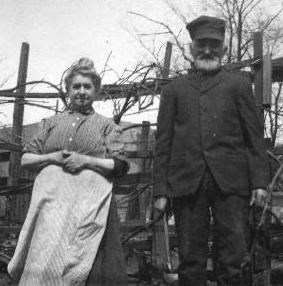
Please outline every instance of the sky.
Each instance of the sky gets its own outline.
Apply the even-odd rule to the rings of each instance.
[[[108,63],[115,72],[108,72],[103,79],[103,83],[114,83],[117,79],[116,73],[122,74],[123,70],[133,68],[137,62],[143,61],[148,58],[148,52],[136,41],[131,32],[133,26],[145,32],[153,32],[161,28],[145,20],[128,14],[128,11],[133,11],[174,26],[184,26],[181,22],[172,16],[172,12],[163,0],[0,0],[1,7],[0,12],[0,29],[1,33],[0,58],[0,83],[9,79],[3,88],[14,87],[16,82],[20,51],[22,42],[28,42],[30,46],[28,74],[27,81],[44,79],[54,83],[58,83],[64,70],[76,60],[83,56],[87,56],[94,60],[97,70],[102,71],[107,58],[111,52],[111,56]],[[44,109],[26,106],[24,116],[24,124],[32,123],[52,114]],[[12,123],[13,104],[0,105],[0,125]],[[156,121],[156,112],[146,112],[141,116],[128,116],[125,120],[140,122],[144,119],[152,121]],[[107,116],[112,116],[112,106],[110,102],[96,103],[96,110]],[[188,7],[187,1],[178,0],[179,4]],[[167,38],[159,39],[158,45],[163,45]],[[33,91],[54,91],[50,89],[46,90],[40,85],[41,90],[34,89]],[[197,1],[193,0],[189,2],[197,9]],[[157,108],[157,102],[152,108]]]
[[[133,31],[133,27],[143,32],[158,32],[161,27],[127,12],[130,11],[142,14],[167,24],[176,31],[185,30],[185,25],[169,8],[166,2],[176,2],[181,11],[187,11],[185,15],[188,22],[201,13],[206,12],[201,10],[197,0],[177,0],[171,1],[167,0],[0,0],[0,31],[1,35],[0,56],[0,84],[5,82],[1,89],[15,86],[16,82],[21,46],[22,42],[28,42],[30,46],[28,74],[27,80],[39,80],[43,79],[58,84],[64,70],[81,57],[86,56],[93,59],[97,70],[102,72],[108,55],[112,53],[108,63],[115,72],[108,72],[103,79],[104,84],[113,83],[125,68],[130,69],[134,67],[137,62],[150,60],[149,54],[138,42],[129,31]],[[54,113],[39,108],[26,106],[25,111],[24,124],[35,122]],[[0,125],[12,123],[13,104],[0,105]],[[153,122],[156,120],[156,111],[144,113],[140,116],[126,116],[125,120],[138,122],[147,119]],[[96,103],[96,109],[101,113],[107,116],[112,116],[111,102]],[[166,35],[156,39],[156,46],[162,46],[167,40]],[[37,87],[32,91],[54,91],[45,87]],[[156,101],[152,108],[157,108],[158,104]],[[279,1],[273,0],[274,3]]]

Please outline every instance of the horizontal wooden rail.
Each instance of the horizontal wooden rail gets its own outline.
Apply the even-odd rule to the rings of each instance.
[[[148,150],[144,151],[126,151],[125,154],[127,158],[145,159],[152,159],[154,155],[152,150]]]
[[[12,143],[0,143],[0,149],[5,150],[20,152],[22,151],[22,146],[17,145]]]
[[[114,180],[114,184],[118,185],[117,186],[121,185],[125,185],[142,184],[146,184],[152,181],[152,173],[150,172],[146,173],[144,173],[128,174],[120,178],[115,178]]]
[[[11,259],[11,257],[2,252],[0,252],[0,262],[2,262],[6,264],[8,264]]]
[[[119,85],[113,84],[104,85],[100,93],[95,100],[97,101],[113,99],[121,98],[125,98],[130,90],[134,91],[138,91],[139,96],[152,94],[155,92],[160,93],[160,87],[175,78],[174,77],[167,79],[162,79],[158,78],[150,80],[144,83],[123,84]],[[283,81],[283,57],[281,58],[272,59],[272,81]],[[227,70],[237,70],[249,66],[254,66],[262,63],[262,59],[258,58],[251,58],[253,59],[244,60],[240,62],[233,63],[224,65]],[[59,98],[62,96],[58,93],[33,92],[29,93],[17,93],[17,95],[21,95],[27,98],[46,98],[53,99]],[[0,90],[0,97],[14,98],[16,95],[14,92],[12,92],[8,90]],[[137,94],[133,92],[133,97]]]
[[[22,225],[16,225],[10,226],[0,225],[0,232],[1,234],[12,233],[19,233],[21,231]]]
[[[142,84],[138,83],[129,84],[113,85],[104,85],[101,91],[94,100],[96,101],[100,101],[112,99],[124,98],[128,96],[130,91],[135,97],[138,92],[138,96],[150,95],[154,94],[159,91],[160,87],[168,82],[168,80],[158,79],[153,80],[149,81]],[[17,96],[22,96],[25,98],[47,98],[51,99],[62,98],[59,92],[50,93],[42,92],[20,93],[15,94],[15,92],[8,90],[0,90],[0,97],[5,97],[9,98]]]
[[[114,181],[114,187],[116,186],[115,190],[115,194],[127,194],[131,191],[130,190],[129,188],[123,188],[122,186],[132,185],[139,184],[147,184],[153,181],[152,172],[147,172],[149,173],[140,173],[128,174],[120,178],[115,178]],[[15,195],[19,195],[31,192],[33,184],[31,183],[26,183],[28,184],[24,184],[12,186],[1,186],[0,189],[0,196]]]

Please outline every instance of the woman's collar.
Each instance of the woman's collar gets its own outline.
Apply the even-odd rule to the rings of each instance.
[[[71,105],[70,104],[67,108],[67,111],[70,113],[77,113],[75,112],[85,115],[90,115],[94,113],[95,111],[92,106],[84,110],[73,109]]]

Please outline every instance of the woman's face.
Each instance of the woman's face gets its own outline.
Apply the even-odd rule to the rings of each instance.
[[[69,88],[68,93],[72,107],[77,110],[84,110],[90,107],[91,107],[92,104],[96,96],[96,89],[90,77],[78,74],[74,76],[72,80]]]

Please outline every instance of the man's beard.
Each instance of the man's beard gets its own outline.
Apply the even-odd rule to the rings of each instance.
[[[218,57],[214,57],[212,58],[199,58],[195,59],[194,64],[195,68],[198,70],[207,72],[214,71],[219,69],[221,65],[221,62],[219,58]]]

